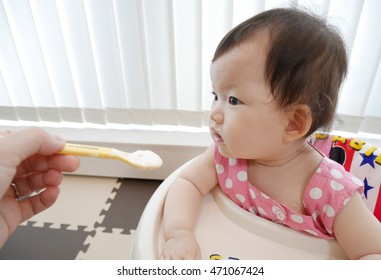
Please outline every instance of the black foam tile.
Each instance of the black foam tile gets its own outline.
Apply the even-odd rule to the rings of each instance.
[[[116,194],[114,199],[109,199],[108,203],[112,203],[107,211],[102,211],[101,215],[105,215],[105,217],[101,223],[96,225],[97,226],[105,227],[105,232],[111,232],[112,228],[118,228],[123,229],[123,234],[129,234],[131,229],[136,229],[142,213],[147,203],[155,191],[162,181],[158,180],[125,179],[122,179],[120,188],[116,189]]]
[[[5,260],[43,260],[47,259],[52,260],[74,260],[79,251],[86,251],[88,246],[83,245],[88,235],[95,234],[95,232],[84,232],[82,227],[78,227],[78,230],[67,230],[68,225],[62,225],[60,229],[53,228],[49,228],[50,224],[46,223],[45,222],[44,227],[34,227],[33,222],[29,222],[26,226],[19,226],[0,251],[0,259]]]

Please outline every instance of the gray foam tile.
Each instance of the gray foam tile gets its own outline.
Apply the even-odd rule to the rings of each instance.
[[[75,231],[67,229],[68,225],[62,225],[60,229],[54,228],[50,228],[48,222],[42,227],[35,227],[31,221],[24,226],[19,226],[13,235],[8,240],[0,251],[0,259],[5,260],[43,260],[47,259],[52,260],[74,260],[79,251],[86,251],[88,246],[84,245],[84,242],[90,233],[85,231],[80,227]],[[90,234],[96,234],[94,232]]]
[[[105,227],[105,232],[111,232],[113,227],[122,229],[124,234],[129,234],[131,230],[136,229],[142,213],[148,201],[162,181],[158,180],[124,179],[120,180],[121,184],[119,188],[113,190],[117,193],[113,199],[109,199],[110,207],[106,210],[102,211],[101,215],[106,215],[101,223],[97,223],[96,226]]]

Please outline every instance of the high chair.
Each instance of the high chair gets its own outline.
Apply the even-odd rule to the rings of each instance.
[[[201,249],[202,259],[338,259],[348,259],[335,239],[320,239],[264,219],[242,209],[229,199],[217,186],[212,192],[203,198],[194,232]],[[360,179],[364,181],[365,189],[366,205],[381,222],[381,194],[380,190],[381,174],[381,156],[380,149],[370,144],[356,139],[346,138],[339,136],[324,134],[316,134],[309,139],[310,143],[332,159],[338,162]],[[164,243],[162,224],[162,213],[166,194],[171,183],[190,162],[190,161],[181,166],[165,179],[150,199],[141,217],[136,231],[131,254],[131,259],[158,259]]]

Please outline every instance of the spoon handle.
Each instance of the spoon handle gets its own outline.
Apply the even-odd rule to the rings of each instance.
[[[102,158],[115,158],[114,151],[114,149],[105,147],[102,147],[87,145],[78,144],[66,143],[64,148],[58,153],[63,154],[67,154],[81,156],[99,157]]]

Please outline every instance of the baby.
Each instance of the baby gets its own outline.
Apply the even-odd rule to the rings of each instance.
[[[299,231],[321,238],[336,238],[350,259],[381,258],[381,224],[368,209],[363,200],[363,186],[360,180],[345,171],[341,165],[329,159],[309,144],[307,138],[317,130],[329,129],[334,119],[339,89],[347,71],[347,58],[344,43],[338,32],[327,24],[325,20],[296,9],[274,9],[259,14],[245,21],[230,31],[219,44],[213,58],[210,71],[214,98],[210,114],[210,133],[215,143],[198,157],[176,178],[167,195],[164,210],[164,236],[166,241],[161,259],[197,259],[201,256],[199,246],[193,232],[195,222],[202,197],[218,185],[239,206],[255,214]]]

